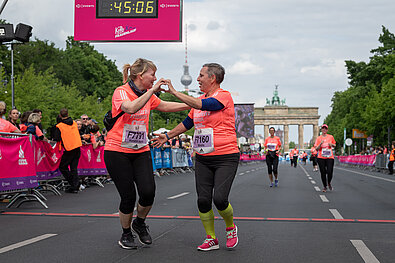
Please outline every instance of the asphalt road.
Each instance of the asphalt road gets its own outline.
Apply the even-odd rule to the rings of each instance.
[[[151,246],[142,246],[136,250],[123,250],[116,244],[121,234],[121,230],[117,213],[119,198],[114,185],[108,184],[104,187],[92,186],[77,194],[62,193],[62,196],[56,196],[50,192],[46,193],[48,209],[43,208],[38,202],[23,203],[19,208],[6,208],[7,203],[0,203],[0,262],[151,262],[395,262],[395,177],[389,175],[351,168],[335,167],[333,183],[334,191],[323,193],[319,172],[313,172],[310,164],[293,168],[287,163],[279,164],[279,188],[270,188],[265,163],[253,163],[240,166],[231,191],[230,200],[234,210],[235,221],[239,229],[239,245],[232,251],[226,250],[225,225],[222,219],[215,220],[216,231],[220,244],[220,250],[205,252],[197,251],[196,247],[201,244],[205,237],[204,229],[198,217],[194,179],[194,173],[176,174],[156,178],[157,188],[155,203],[147,221],[154,241]]]

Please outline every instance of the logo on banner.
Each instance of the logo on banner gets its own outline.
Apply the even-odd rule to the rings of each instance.
[[[91,152],[89,149],[87,152],[88,160],[88,162],[91,162]]]
[[[101,163],[101,151],[99,151],[96,161],[96,162]]]
[[[136,32],[137,28],[135,27],[128,26],[124,27],[123,26],[119,26],[115,28],[115,38],[121,37],[132,33]]]
[[[38,154],[37,159],[38,159],[37,161],[37,165],[39,165],[42,160],[46,157],[45,153],[42,154],[41,151],[40,147],[38,150],[37,156]]]
[[[2,159],[1,148],[0,150],[0,161]]]
[[[20,185],[24,185],[24,182],[22,181],[16,181],[16,185],[19,186]]]
[[[8,182],[2,182],[2,187],[9,186],[10,186],[10,183]]]
[[[30,184],[32,184],[37,183],[37,179],[30,179]]]
[[[25,160],[24,151],[23,152],[22,148],[20,144],[19,157],[19,162],[18,160],[19,165],[28,165],[26,158]]]
[[[58,161],[58,157],[57,159],[56,153],[54,153],[51,159],[52,159],[54,163],[57,163]]]

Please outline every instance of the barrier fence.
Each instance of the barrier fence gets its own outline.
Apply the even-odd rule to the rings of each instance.
[[[389,155],[387,154],[380,154],[376,155],[359,155],[341,156],[337,156],[338,159],[340,163],[350,164],[355,165],[366,166],[373,167],[381,169],[388,169]]]

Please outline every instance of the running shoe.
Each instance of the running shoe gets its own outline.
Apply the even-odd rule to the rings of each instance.
[[[278,187],[278,180],[276,178],[274,186],[277,187]]]
[[[132,229],[137,235],[140,242],[140,243],[148,245],[152,244],[152,239],[149,233],[148,234],[149,229],[147,225],[145,223],[141,224],[142,225],[136,223],[136,220],[133,220],[132,225]]]
[[[123,234],[122,234],[121,238],[118,242],[118,243],[122,248],[127,249],[137,249],[137,247],[138,247],[134,241],[134,238],[132,233],[130,231],[129,233]]]
[[[330,191],[333,191],[333,186],[332,188],[331,184],[328,183],[328,187]]]
[[[203,244],[197,247],[197,249],[203,251],[207,251],[219,249],[219,244],[217,239],[213,239],[210,235],[207,235],[207,237],[203,243]]]
[[[274,183],[273,185],[273,182],[271,182],[270,187],[273,187]]]
[[[237,233],[238,229],[236,225],[234,223],[234,227],[228,227],[226,228],[227,236],[227,240],[226,245],[228,249],[230,249],[236,247],[238,243],[238,237]]]
[[[327,188],[325,186],[322,190],[322,192],[326,192],[327,190]]]

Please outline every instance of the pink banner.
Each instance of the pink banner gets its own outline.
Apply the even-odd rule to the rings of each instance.
[[[369,166],[374,166],[376,158],[376,155],[352,155],[350,156],[338,156],[340,163],[344,163],[351,164]]]
[[[94,150],[92,145],[81,146],[81,156],[79,162],[78,169],[78,173],[80,176],[93,175],[103,175],[107,174],[106,165],[105,167],[104,158],[104,148],[103,146],[95,148]]]
[[[63,151],[60,151],[58,144],[53,148],[49,143],[42,141],[36,141],[35,147],[36,157],[36,168],[37,176],[39,180],[47,180],[62,175],[58,169]]]
[[[244,162],[249,161],[261,161],[265,160],[265,156],[264,155],[262,156],[258,154],[254,155],[245,154],[241,154],[240,159],[240,161]]]
[[[38,187],[36,171],[34,151],[33,147],[35,140],[33,136],[31,143],[29,136],[23,136],[25,137],[13,138],[4,138],[0,137],[0,191],[12,190]]]

